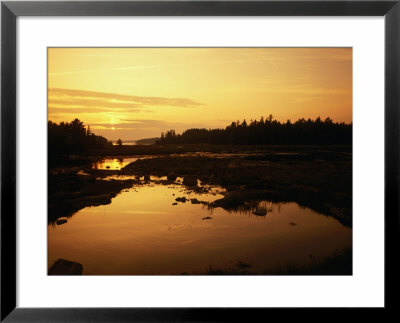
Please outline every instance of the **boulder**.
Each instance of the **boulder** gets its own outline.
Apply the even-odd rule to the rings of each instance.
[[[62,259],[58,259],[50,268],[48,272],[49,275],[82,275],[83,267],[80,263],[74,262],[68,260]]]

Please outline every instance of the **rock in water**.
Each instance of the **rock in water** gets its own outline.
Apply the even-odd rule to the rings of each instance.
[[[173,173],[169,173],[167,176],[167,179],[171,181],[175,181],[177,177],[177,175]]]
[[[188,176],[184,176],[183,180],[183,184],[189,186],[197,186],[197,177],[192,175],[186,175]]]
[[[258,216],[265,216],[267,214],[267,210],[265,209],[263,209],[259,208],[261,209],[257,209],[252,213]]]
[[[80,263],[70,261],[62,259],[58,259],[50,268],[48,272],[49,275],[82,275],[83,267]]]
[[[61,225],[67,223],[67,220],[65,219],[60,219],[56,221],[57,226],[58,225]]]
[[[185,203],[188,199],[185,198],[187,197],[179,197],[175,199],[178,203],[179,202]]]

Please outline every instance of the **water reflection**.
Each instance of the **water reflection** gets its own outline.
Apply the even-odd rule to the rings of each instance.
[[[48,262],[49,266],[59,258],[72,260],[83,265],[83,274],[92,275],[156,275],[188,273],[193,274],[204,274],[210,266],[218,268],[232,268],[239,263],[248,264],[255,273],[280,264],[303,263],[309,260],[309,255],[317,256],[326,256],[336,249],[351,246],[351,229],[343,226],[337,220],[317,213],[309,209],[300,207],[295,203],[273,203],[269,201],[259,201],[241,212],[228,212],[221,208],[210,209],[207,204],[223,197],[219,192],[224,191],[217,187],[208,194],[201,194],[188,190],[177,182],[166,185],[152,182],[141,186],[135,186],[124,191],[112,200],[112,204],[82,209],[62,225],[48,226]],[[267,210],[265,216],[256,216],[253,211],[258,208]]]
[[[120,169],[124,167],[130,163],[135,161],[139,159],[140,158],[133,157],[125,158],[121,157],[119,158],[111,158],[101,159],[96,161],[92,163],[92,168],[95,169],[106,169],[115,170]]]

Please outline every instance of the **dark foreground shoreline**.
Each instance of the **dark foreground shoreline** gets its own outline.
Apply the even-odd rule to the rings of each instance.
[[[289,263],[280,265],[258,272],[253,270],[251,265],[240,261],[233,267],[226,269],[221,269],[210,266],[203,272],[194,274],[192,273],[185,272],[178,274],[168,274],[171,275],[198,275],[202,276],[207,275],[232,275],[236,276],[251,275],[283,275],[287,276],[316,275],[352,275],[353,270],[352,261],[352,248],[348,247],[341,250],[336,250],[325,258],[311,258],[309,263],[300,265],[295,263]],[[58,259],[50,266],[48,273],[50,275],[80,275],[85,274],[82,264],[62,259]]]

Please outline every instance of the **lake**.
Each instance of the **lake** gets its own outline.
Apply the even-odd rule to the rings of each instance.
[[[268,201],[257,201],[258,209],[266,210],[266,214],[261,216],[253,214],[255,210],[243,211],[227,211],[222,208],[209,208],[207,204],[223,197],[224,188],[217,186],[203,186],[206,193],[190,189],[181,184],[182,179],[178,178],[176,182],[167,182],[162,178],[152,177],[151,180],[124,190],[112,200],[111,204],[85,208],[77,212],[62,225],[50,224],[48,228],[48,265],[51,266],[55,260],[61,258],[83,264],[83,275],[145,275],[206,274],[208,270],[218,269],[239,272],[248,270],[257,273],[262,273],[268,269],[289,264],[307,264],[317,258],[323,258],[335,251],[352,246],[352,230],[335,219],[300,206],[296,203],[275,203]],[[122,167],[118,162],[109,161],[111,166]],[[124,158],[123,163],[131,162],[133,158]],[[112,176],[104,180],[114,180]]]

